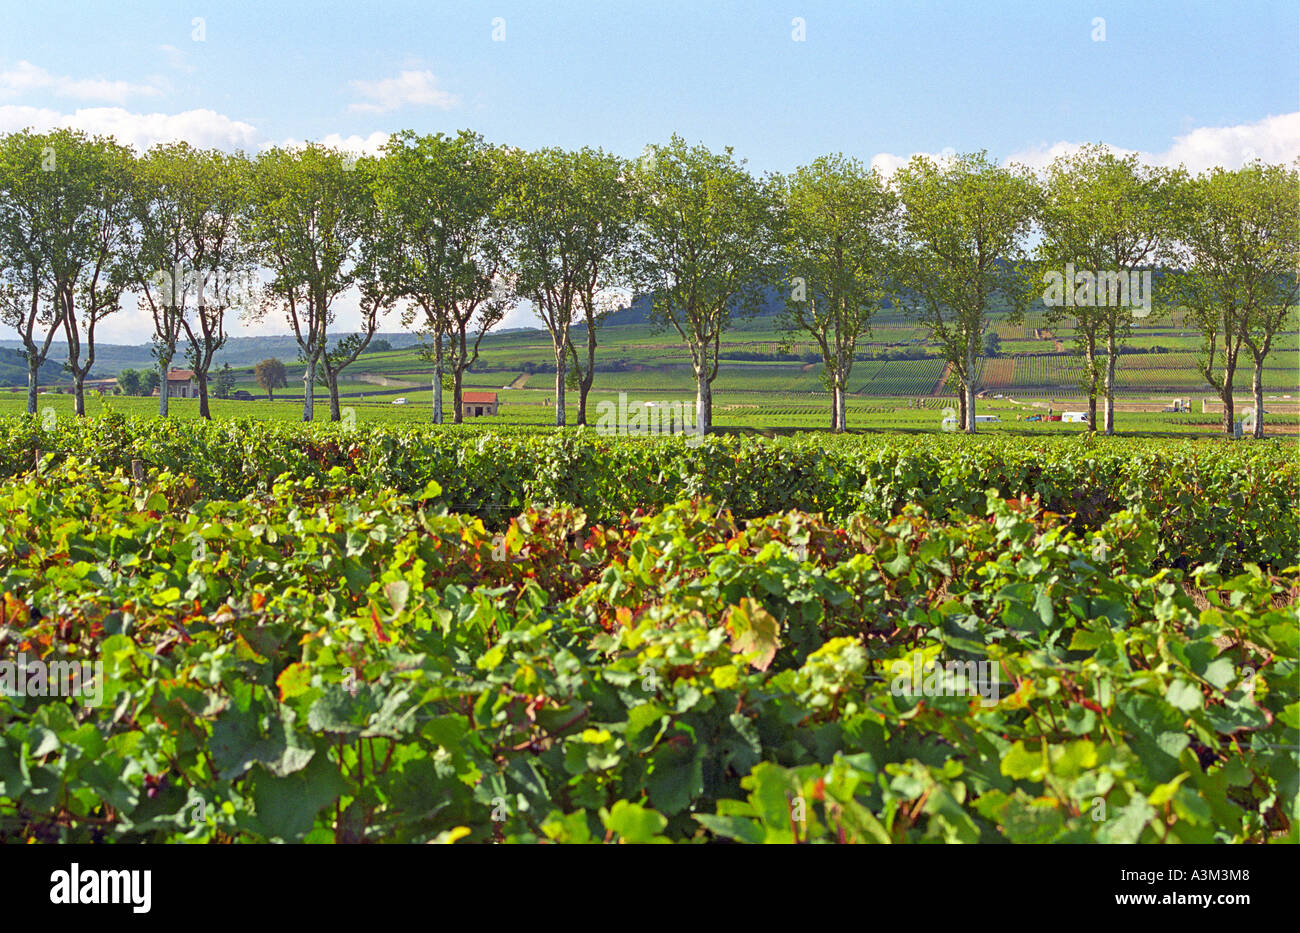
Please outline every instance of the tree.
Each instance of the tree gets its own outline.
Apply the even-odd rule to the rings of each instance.
[[[217,373],[215,380],[214,395],[220,399],[224,399],[228,398],[234,386],[236,379],[234,372],[227,362]]]
[[[160,390],[161,380],[157,369],[149,369],[141,373],[141,379],[140,394],[146,396],[150,395],[156,390]]]
[[[255,253],[246,237],[252,169],[249,160],[242,154],[229,155],[212,149],[189,153],[188,171],[195,196],[189,202],[189,264],[195,278],[193,310],[180,316],[187,340],[186,355],[198,383],[200,416],[209,419],[208,376],[217,352],[224,346],[228,336],[224,328],[226,312],[237,309],[252,313],[261,288],[253,269]]]
[[[54,174],[53,148],[47,149],[47,138],[25,131],[0,136],[0,322],[16,330],[22,342],[28,369],[27,413],[36,414],[40,367],[46,362],[53,338],[62,325],[62,307],[53,300],[47,257],[50,247],[49,238],[65,203],[59,195],[59,180]]]
[[[1178,235],[1181,270],[1176,277],[1177,296],[1204,337],[1197,367],[1224,403],[1224,433],[1233,434],[1234,409],[1233,384],[1241,345],[1246,344],[1254,360],[1255,437],[1263,437],[1262,363],[1297,296],[1296,279],[1300,249],[1297,244],[1297,172],[1283,167],[1253,163],[1235,171],[1216,168],[1184,184],[1179,201]]]
[[[391,309],[401,288],[397,268],[402,260],[400,239],[393,218],[379,214],[375,193],[378,182],[375,159],[368,158],[352,164],[352,170],[360,177],[365,195],[356,207],[362,214],[351,281],[358,288],[361,331],[349,334],[337,341],[321,356],[330,396],[331,420],[340,421],[338,381],[340,373],[366,349],[378,327],[379,317]]]
[[[577,425],[586,425],[588,396],[594,382],[598,331],[610,313],[624,306],[626,294],[615,287],[598,289],[594,287],[579,296],[580,300],[582,339],[585,345],[585,359],[581,358],[571,334],[567,347],[570,365],[566,378],[572,379],[567,385],[579,392],[579,402],[576,420]]]
[[[1135,154],[1120,158],[1098,144],[1056,159],[1047,170],[1039,219],[1042,235],[1038,250],[1039,261],[1047,270],[1043,281],[1053,280],[1046,295],[1049,320],[1055,322],[1069,316],[1075,324],[1075,341],[1085,358],[1083,387],[1089,399],[1089,431],[1096,431],[1098,382],[1102,381],[1098,353],[1099,343],[1105,341],[1105,433],[1114,434],[1114,394],[1120,342],[1129,335],[1134,319],[1151,313],[1150,267],[1162,263],[1168,255],[1171,215],[1169,204],[1176,173],[1139,164]],[[1144,277],[1148,291],[1141,297]]]
[[[461,423],[463,374],[477,360],[482,337],[504,317],[509,293],[504,286],[504,233],[497,208],[502,192],[502,155],[487,145],[479,135],[465,130],[452,137],[441,134],[420,136],[409,130],[391,137],[377,166],[376,189],[381,214],[390,218],[401,238],[401,259],[393,266],[400,296],[412,303],[403,323],[418,325],[426,356],[434,361],[434,422],[442,422],[442,377],[447,368],[452,372],[454,422]]]
[[[254,370],[256,380],[261,388],[267,392],[269,400],[273,400],[273,389],[287,387],[287,375],[284,365],[279,359],[269,358],[257,363]]]
[[[846,430],[846,393],[859,337],[870,332],[870,318],[892,292],[895,275],[898,216],[897,199],[875,170],[867,170],[860,162],[837,155],[819,158],[778,183],[783,207],[780,239],[781,261],[790,278],[784,323],[789,330],[810,332],[818,346],[832,397],[832,431]]]
[[[773,247],[773,194],[746,171],[743,162],[735,160],[729,147],[718,155],[701,146],[690,147],[676,134],[666,146],[649,145],[631,175],[640,215],[635,238],[637,284],[652,294],[651,319],[676,330],[687,345],[697,386],[697,430],[706,434],[712,427],[712,383],[717,377],[720,339],[734,316],[751,317],[758,311],[765,285],[774,280]]]
[[[987,358],[998,358],[1001,354],[1001,344],[1000,337],[995,330],[990,329],[984,333],[983,342],[983,356]]]
[[[249,239],[273,277],[266,286],[262,312],[274,304],[283,311],[297,342],[305,366],[303,422],[313,420],[315,376],[326,352],[328,327],[334,320],[333,301],[353,284],[357,244],[369,220],[370,194],[351,157],[315,143],[296,150],[272,148],[258,156],[253,175],[251,209],[246,219]],[[330,392],[331,420],[339,420],[336,374],[325,361]]]
[[[105,317],[119,309],[121,295],[130,278],[122,258],[128,253],[126,241],[130,231],[131,152],[109,138],[89,138],[76,131],[56,131],[48,136],[64,203],[66,224],[53,231],[46,260],[51,272],[55,301],[59,303],[68,351],[67,367],[73,374],[75,414],[85,416],[84,381],[95,364],[95,328]]]
[[[141,385],[141,374],[137,370],[131,369],[124,369],[118,373],[116,381],[121,394],[128,396],[136,396],[140,395]]]
[[[126,271],[139,294],[141,307],[150,311],[154,324],[152,348],[160,374],[159,417],[167,417],[169,410],[169,389],[166,375],[170,371],[193,278],[188,269],[189,203],[194,192],[185,171],[186,154],[191,151],[185,142],[156,146],[131,163],[131,209],[133,224],[130,249],[126,258]]]
[[[961,155],[941,164],[919,154],[893,176],[904,207],[904,301],[930,329],[950,367],[960,395],[963,430],[975,432],[975,363],[991,302],[1000,297],[1011,309],[1010,319],[1021,318],[1035,284],[1023,265],[1023,242],[1037,209],[1037,190],[1031,175],[1021,167],[1002,168],[994,164],[982,153]]]
[[[380,339],[372,340],[367,347],[365,352],[372,353],[391,352],[394,348],[388,339]]]
[[[498,205],[509,245],[510,276],[517,297],[528,300],[550,334],[556,366],[555,425],[566,424],[565,396],[568,356],[578,357],[570,336],[578,311],[587,312],[589,356],[585,371],[575,373],[574,385],[581,393],[578,424],[585,424],[585,403],[593,372],[598,293],[611,284],[629,240],[633,216],[625,188],[622,160],[597,150],[586,149],[576,152],[548,148],[531,153],[516,151],[503,154],[506,194]]]
[[[1277,335],[1283,328],[1300,294],[1300,203],[1297,197],[1300,186],[1300,159],[1291,167],[1258,165],[1248,167],[1252,175],[1247,178],[1247,195],[1255,204],[1257,221],[1264,230],[1261,242],[1267,245],[1257,261],[1261,273],[1259,287],[1254,293],[1243,320],[1243,342],[1250,352],[1253,364],[1252,385],[1254,416],[1253,437],[1262,438],[1264,432],[1263,365]]]
[[[35,373],[30,367],[43,363],[55,328],[61,327],[68,347],[67,369],[73,374],[76,414],[84,415],[84,381],[94,364],[96,327],[102,319],[116,310],[126,280],[120,263],[127,231],[130,152],[109,139],[91,137],[79,131],[62,129],[45,134],[21,133],[5,141],[0,169],[0,181],[5,187],[0,225],[0,300],[6,320],[12,322],[22,337],[29,366],[29,410],[35,411]],[[51,328],[39,345],[34,337],[37,326]]]

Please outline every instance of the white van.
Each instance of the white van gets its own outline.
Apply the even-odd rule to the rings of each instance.
[[[1062,412],[1061,419],[1063,423],[1088,423],[1090,415],[1086,412]]]
[[[396,405],[403,405],[407,404],[407,399],[404,397],[400,397],[393,400],[391,404]]]

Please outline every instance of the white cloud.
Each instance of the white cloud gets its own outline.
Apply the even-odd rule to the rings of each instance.
[[[78,79],[63,75],[55,75],[43,68],[26,61],[20,61],[13,67],[0,72],[0,98],[11,98],[24,94],[47,92],[59,97],[90,101],[101,101],[120,104],[125,103],[128,98],[136,96],[157,96],[163,93],[163,88],[156,78],[149,84],[134,84],[129,82],[101,79]]]
[[[1253,123],[1222,127],[1200,127],[1175,137],[1168,149],[1160,152],[1139,151],[1103,143],[1111,152],[1122,157],[1136,152],[1140,161],[1151,165],[1174,167],[1183,164],[1193,175],[1217,166],[1233,170],[1257,158],[1269,163],[1291,163],[1300,153],[1300,112],[1266,117]],[[1037,170],[1045,167],[1058,157],[1075,153],[1086,144],[1080,142],[1058,141],[1027,147],[1012,154],[1003,160],[1003,164],[1018,163]],[[888,177],[909,161],[910,157],[881,152],[871,159],[871,165]],[[952,150],[945,149],[943,153],[920,153],[936,159]]]
[[[406,105],[429,106],[445,110],[450,109],[460,102],[457,96],[440,88],[436,77],[430,70],[404,70],[396,77],[372,81],[356,80],[349,83],[365,101],[350,104],[349,111],[382,113],[392,111]]]
[[[1086,144],[1075,142],[1057,142],[1049,145],[1040,144],[1014,153],[1005,160],[1003,164],[1016,163],[1037,170],[1043,169],[1058,158],[1072,155],[1080,150]],[[1103,143],[1105,149],[1117,156],[1125,157],[1137,151]],[[1144,161],[1153,162],[1148,154],[1140,154]]]
[[[1201,127],[1174,138],[1169,148],[1161,152],[1134,150],[1106,144],[1107,148],[1118,155],[1125,156],[1136,152],[1140,161],[1151,165],[1173,167],[1181,165],[1194,174],[1217,166],[1232,170],[1257,158],[1269,163],[1290,163],[1300,154],[1300,112],[1267,117],[1254,123],[1222,127]],[[1031,147],[1011,155],[1006,161],[1020,163],[1036,169],[1044,167],[1058,156],[1073,154],[1084,144],[1076,142],[1057,142],[1052,144]]]
[[[872,157],[870,161],[870,167],[878,170],[883,177],[889,178],[899,169],[905,166],[913,156],[922,155],[936,162],[943,162],[956,156],[956,150],[951,147],[945,147],[938,152],[915,152],[908,156],[900,156],[889,153],[880,153]]]
[[[376,131],[364,137],[354,134],[345,137],[336,133],[329,134],[314,142],[346,152],[361,155],[378,155],[381,147],[389,141],[390,133]],[[275,145],[285,148],[297,148],[303,146],[306,141],[295,137],[289,137],[277,143],[263,143],[261,148],[265,149]]]
[[[1199,171],[1217,165],[1233,169],[1258,157],[1268,163],[1288,163],[1300,156],[1300,112],[1267,117],[1255,123],[1219,128],[1199,128],[1175,139],[1174,145],[1164,155],[1165,164],[1184,164],[1190,171]]]
[[[183,141],[200,148],[211,147],[227,150],[255,148],[261,136],[253,126],[207,109],[195,109],[174,114],[158,113],[135,113],[119,107],[79,109],[67,114],[49,109],[15,105],[0,105],[0,132],[16,131],[29,127],[40,132],[59,127],[80,129],[92,134],[114,136],[118,141],[142,151],[157,143]]]

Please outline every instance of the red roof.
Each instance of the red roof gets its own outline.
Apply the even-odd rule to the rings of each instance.
[[[473,404],[497,404],[497,393],[493,392],[462,392],[462,402]]]
[[[188,381],[192,379],[194,375],[193,370],[187,369],[171,369],[168,374],[168,381]]]

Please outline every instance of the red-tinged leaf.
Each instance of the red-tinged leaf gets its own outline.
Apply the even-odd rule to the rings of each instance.
[[[371,611],[372,621],[376,636],[382,642],[387,643],[391,642],[391,638],[386,633],[382,625],[379,617],[373,605],[372,604]]]
[[[291,664],[281,673],[276,682],[279,689],[281,702],[304,693],[310,687],[311,677],[311,670],[307,665],[300,662]]]
[[[30,611],[25,602],[6,591],[3,596],[3,616],[1,620],[5,625],[26,626],[30,621]]]

